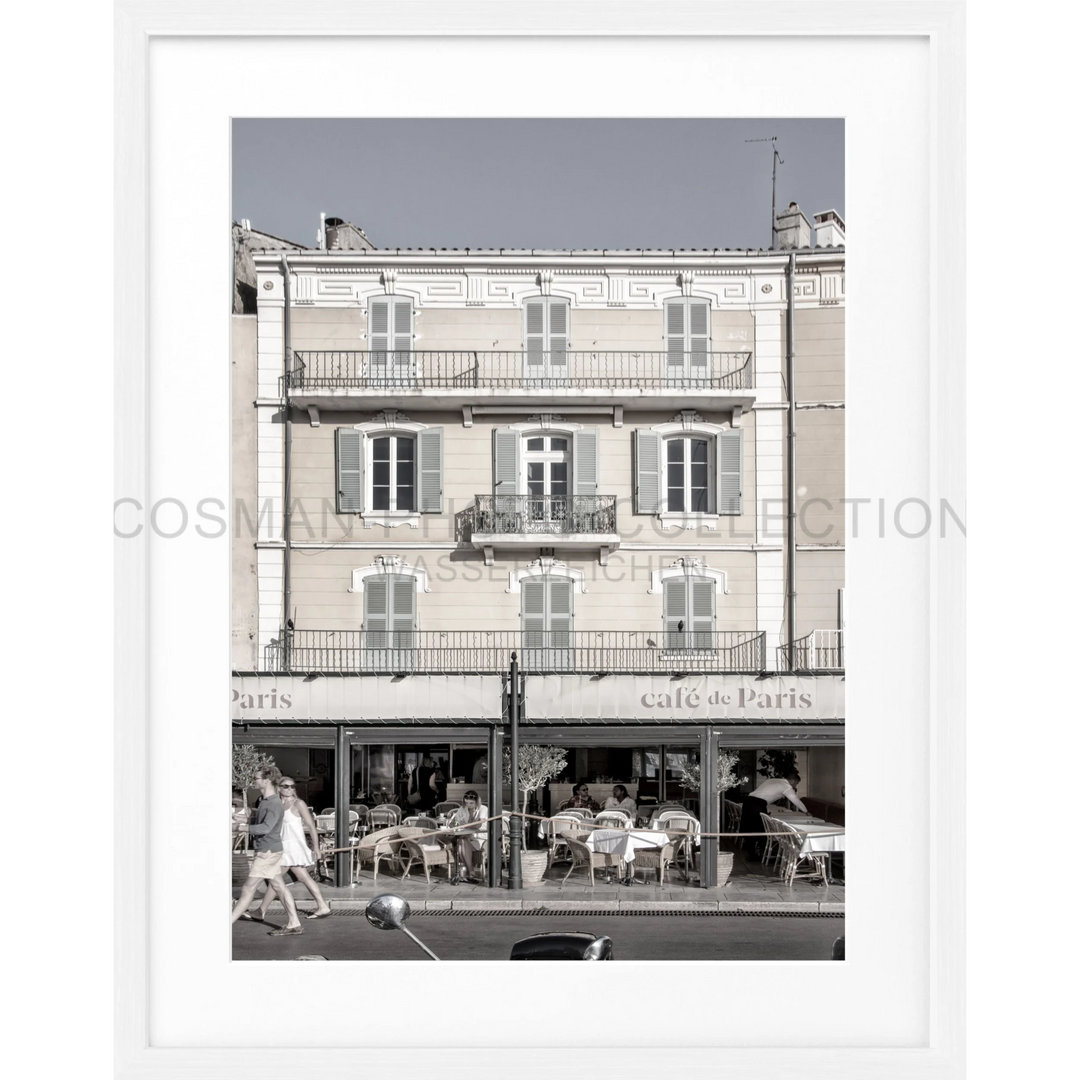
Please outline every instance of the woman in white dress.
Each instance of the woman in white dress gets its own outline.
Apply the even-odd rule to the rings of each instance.
[[[282,871],[290,870],[299,882],[305,886],[317,904],[316,911],[307,915],[308,920],[329,917],[331,910],[309,870],[316,862],[312,851],[318,849],[318,833],[316,823],[307,804],[296,796],[293,777],[282,777],[278,787],[285,811],[282,826],[282,838],[283,848],[281,864]],[[273,890],[268,888],[263,897],[258,916],[251,916],[265,922],[268,909],[274,895]],[[305,828],[311,839],[310,849],[305,834]]]

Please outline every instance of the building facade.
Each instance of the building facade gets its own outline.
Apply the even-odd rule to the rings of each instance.
[[[233,737],[270,748],[284,769],[301,775],[313,805],[337,807],[341,831],[349,802],[404,795],[406,771],[428,753],[441,763],[455,791],[482,784],[491,806],[502,802],[499,768],[506,731],[511,653],[521,663],[521,738],[566,747],[571,763],[564,781],[622,782],[638,797],[697,799],[704,831],[718,826],[710,767],[718,748],[738,748],[748,776],[765,747],[796,750],[806,795],[843,803],[844,309],[843,223],[833,210],[819,216],[819,247],[795,206],[779,218],[779,251],[269,250],[255,253],[257,316],[234,337],[234,360],[249,374],[234,409],[238,462],[233,567],[243,569],[243,598],[234,600]],[[689,762],[701,762],[704,791],[684,789],[681,774]],[[702,883],[708,885],[716,846],[703,846]]]

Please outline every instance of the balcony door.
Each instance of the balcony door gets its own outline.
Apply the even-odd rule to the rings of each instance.
[[[708,302],[685,297],[668,300],[665,304],[666,347],[667,359],[667,385],[672,386],[706,386],[709,379],[709,330],[710,306]]]
[[[569,377],[568,336],[569,305],[566,300],[548,297],[529,299],[525,304],[525,363],[524,378],[526,386],[567,385]]]
[[[372,385],[391,386],[412,386],[417,380],[413,349],[412,302],[407,298],[390,296],[369,301],[369,380]]]
[[[526,672],[571,670],[573,663],[573,637],[572,582],[565,578],[546,576],[524,578],[521,583],[522,598],[523,664]]]
[[[572,455],[569,437],[562,435],[543,435],[525,437],[523,459],[526,487],[526,526],[529,531],[545,531],[560,532],[567,531],[567,522],[570,503]]]
[[[398,574],[375,575],[367,579],[364,589],[364,665],[366,670],[401,672],[413,670],[416,665],[416,579],[410,575]]]

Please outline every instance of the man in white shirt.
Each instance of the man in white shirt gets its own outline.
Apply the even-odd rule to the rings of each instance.
[[[786,798],[798,810],[808,814],[807,808],[798,797],[795,791],[801,776],[795,771],[785,777],[774,777],[765,780],[744,800],[739,831],[743,833],[764,833],[761,815],[766,812],[769,804],[777,802],[780,798]],[[764,843],[764,836],[753,836],[746,839],[747,861],[760,861]]]

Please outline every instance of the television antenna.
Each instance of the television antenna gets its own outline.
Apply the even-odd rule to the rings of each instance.
[[[772,144],[773,156],[772,179],[772,206],[771,229],[771,249],[776,251],[778,240],[778,232],[776,222],[776,191],[777,165],[785,162],[780,158],[776,144],[778,137],[772,137],[744,140],[745,143],[755,143],[768,142]]]

